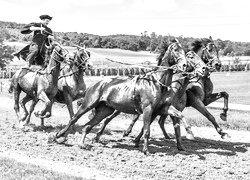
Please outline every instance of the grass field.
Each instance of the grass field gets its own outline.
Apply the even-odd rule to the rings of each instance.
[[[212,81],[214,84],[214,92],[226,91],[229,95],[229,103],[243,104],[250,105],[250,72],[240,71],[242,72],[234,72],[228,73],[224,72],[218,73],[212,73],[211,76]],[[223,102],[222,98],[217,102]]]
[[[3,180],[12,180],[17,179],[22,180],[20,179],[30,180],[34,179],[39,180],[51,179],[66,180],[70,179],[71,180],[85,180],[81,177],[75,177],[71,175],[72,176],[62,173],[60,173],[43,168],[39,166],[37,166],[30,164],[20,163],[14,160],[8,158],[4,158],[0,157],[0,179]]]

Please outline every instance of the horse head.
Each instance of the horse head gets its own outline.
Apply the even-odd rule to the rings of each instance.
[[[197,40],[196,39],[193,43],[192,41],[191,47],[190,49],[194,51],[194,52],[199,54],[201,58],[209,67],[214,68],[217,70],[219,70],[221,67],[221,62],[219,58],[219,55],[218,50],[211,36],[208,38],[204,38]]]
[[[193,72],[195,76],[197,76],[201,77],[207,75],[209,68],[208,70],[207,66],[204,61],[203,62],[199,55],[193,51],[189,51],[186,53],[187,63],[188,61],[187,68],[187,72]]]
[[[185,53],[181,45],[177,39],[175,39],[171,41],[170,45],[168,45],[168,46],[165,51],[166,51],[163,56],[161,56],[162,58],[158,60],[158,65],[163,66],[171,67],[174,66],[177,71],[186,71],[187,64],[187,60],[185,56]]]
[[[53,46],[53,50],[51,56],[50,55],[48,66],[50,65],[50,67],[52,63],[53,65],[52,61],[55,62],[60,63],[64,61],[66,61],[66,57],[69,52],[69,51],[62,47],[59,43],[55,42],[51,45]]]
[[[85,46],[82,48],[78,48],[75,54],[74,61],[77,67],[85,69],[93,69],[93,64],[90,58],[90,52],[87,51],[85,47]]]
[[[67,56],[67,61],[70,66],[74,66],[73,65],[80,69],[86,70],[87,69],[91,69],[93,68],[93,64],[90,58],[90,53],[84,48],[77,48],[77,51],[75,52],[70,52]]]

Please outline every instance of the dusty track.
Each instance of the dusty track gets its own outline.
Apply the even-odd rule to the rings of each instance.
[[[24,132],[15,128],[16,118],[13,108],[13,100],[10,96],[0,95],[0,134],[1,138],[0,151],[1,156],[15,157],[21,161],[20,157],[29,157],[26,162],[35,162],[35,164],[48,167],[48,168],[60,171],[68,171],[69,174],[96,179],[160,179],[249,179],[250,175],[250,131],[241,131],[227,130],[231,138],[223,141],[213,128],[192,128],[196,138],[195,142],[183,139],[183,143],[188,151],[179,153],[176,148],[175,139],[165,141],[157,123],[153,123],[151,130],[150,151],[153,153],[149,156],[145,156],[141,151],[142,147],[134,148],[132,140],[141,128],[141,122],[137,123],[131,136],[127,138],[122,138],[123,130],[127,128],[132,116],[126,119],[120,117],[115,119],[108,127],[101,139],[103,143],[92,143],[92,140],[98,127],[92,131],[89,135],[86,142],[87,146],[85,149],[80,149],[74,144],[80,136],[82,126],[87,119],[87,115],[82,117],[77,124],[77,133],[68,135],[69,139],[66,145],[50,144],[47,142],[49,134],[55,132],[56,129],[60,129],[69,121],[67,107],[57,104],[53,107],[53,116],[46,121],[47,128],[43,131],[39,129],[39,119],[33,116],[31,122],[34,126],[28,131]],[[173,129],[172,125],[166,125],[167,131],[173,135]],[[186,132],[182,129],[183,137]]]

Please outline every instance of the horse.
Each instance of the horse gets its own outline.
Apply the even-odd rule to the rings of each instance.
[[[177,110],[182,111],[186,105],[186,99],[187,99],[185,91],[187,86],[190,82],[190,78],[195,78],[194,76],[188,77],[186,77],[182,74],[174,74],[173,76],[173,80],[171,86],[175,94],[172,101],[172,104]],[[188,61],[188,65],[187,70],[189,72],[193,72],[194,75],[200,77],[205,76],[208,71],[206,64],[202,61],[200,57],[193,51],[190,51],[186,53],[186,57]],[[107,124],[115,117],[121,113],[117,111],[116,112],[106,119],[103,124],[99,131],[97,133],[95,139],[96,142],[98,142]],[[184,122],[187,133],[186,137],[189,139],[194,139],[192,131],[190,126],[188,126],[184,117],[182,117],[183,122]],[[137,115],[137,116],[132,122],[127,130],[125,131],[123,136],[127,136],[132,130],[133,126],[138,119],[140,115]],[[158,120],[160,127],[164,130],[163,132],[165,137],[169,139],[169,137],[165,131],[164,127],[164,123],[160,122],[164,119],[165,121],[166,116],[162,115],[159,121]],[[136,146],[138,146],[139,140],[142,133],[137,137],[138,138],[135,140]],[[159,55],[158,60],[158,66],[161,62],[161,55]]]
[[[31,107],[35,107],[32,105],[35,104],[41,99],[44,103],[44,108],[40,111],[36,111],[35,115],[41,118],[47,118],[51,116],[51,110],[53,99],[57,92],[57,88],[58,78],[60,70],[61,62],[65,60],[65,57],[68,52],[67,50],[61,47],[58,43],[54,42],[53,45],[54,48],[49,60],[47,67],[43,70],[39,69],[35,66],[28,68],[24,67],[18,70],[12,77],[10,86],[9,91],[10,93],[14,92],[14,109],[18,118],[20,129],[25,125],[27,116],[29,115],[25,105],[28,101],[33,100]],[[22,99],[20,101],[21,108],[23,109],[24,113],[21,117],[20,114],[19,107],[19,100],[21,91],[25,93],[25,97]]]
[[[84,72],[88,69],[92,69],[93,65],[93,64],[90,60],[90,53],[86,51],[85,47],[83,48],[78,48],[77,50],[72,57],[73,57],[69,63],[62,64],[63,68],[60,71],[60,75],[58,79],[58,91],[54,98],[55,102],[66,104],[70,117],[71,118],[72,118],[74,114],[72,102],[80,98],[84,97],[84,96],[86,89],[86,85],[83,78],[84,74]],[[41,125],[43,128],[44,124],[44,120],[42,119],[41,119]]]
[[[74,100],[78,99],[84,95],[86,88],[85,81],[84,83],[83,77],[85,70],[88,69],[92,68],[93,64],[90,60],[90,53],[88,53],[85,48],[78,48],[76,52],[72,54],[68,53],[66,57],[66,61],[61,63],[62,68],[60,71],[60,75],[58,78],[58,89],[57,93],[54,98],[54,101],[59,103],[66,104],[69,112],[70,118],[74,115],[72,103]],[[31,107],[30,105],[29,115],[26,119],[26,124],[29,124],[31,115],[35,107],[36,103],[37,102],[32,102]],[[44,118],[41,118],[41,128],[45,127],[44,126]]]
[[[224,91],[217,93],[213,93],[213,84],[210,77],[210,73],[208,75],[203,77],[196,82],[193,82],[188,85],[187,90],[187,107],[190,106],[196,109],[197,110],[207,118],[213,125],[218,133],[219,134],[220,134],[222,139],[230,137],[227,133],[222,130],[217,123],[213,115],[207,110],[206,106],[215,101],[221,98],[224,98],[224,102],[223,111],[220,115],[220,118],[224,121],[228,120],[227,119],[228,103],[229,94],[228,93]],[[201,59],[213,70],[212,72],[221,68],[221,62],[219,58],[219,55],[218,50],[211,36],[208,38],[206,38],[194,41],[191,45],[191,50],[195,51],[196,53],[200,55]]]
[[[222,120],[226,120],[228,108],[228,99],[229,95],[225,92],[213,93],[213,84],[210,78],[210,74],[215,70],[219,70],[221,66],[221,61],[220,61],[217,48],[211,36],[208,38],[198,39],[191,43],[190,50],[193,51],[199,55],[204,63],[208,66],[209,70],[204,76],[195,80],[195,79],[188,84],[186,92],[184,95],[186,100],[186,107],[193,107],[206,117],[214,126],[217,131],[223,139],[230,136],[220,128],[212,114],[207,110],[206,106],[211,103],[223,97],[224,99],[224,106],[223,111],[220,116]],[[160,126],[165,138],[170,139],[164,128],[164,124],[166,117],[161,117],[158,122]],[[187,132],[187,139],[195,139],[191,130],[191,126],[188,125],[186,121],[184,121],[184,125]],[[124,133],[124,136],[128,136],[132,130],[133,126],[139,117],[136,117],[132,122],[129,127]],[[174,100],[174,106],[178,105],[179,100],[183,101],[183,96],[182,98]],[[177,108],[179,111],[183,111],[185,107],[181,107]]]
[[[95,107],[95,113],[92,119],[83,126],[82,135],[78,145],[83,148],[85,138],[92,128],[99,123],[105,118],[110,115],[116,110],[130,114],[143,114],[144,130],[144,145],[143,150],[144,154],[149,154],[148,144],[148,140],[150,132],[150,122],[152,117],[159,113],[158,109],[160,109],[163,105],[166,107],[159,112],[167,114],[170,113],[177,116],[181,116],[179,111],[172,108],[168,109],[171,104],[171,100],[174,93],[170,87],[173,74],[179,72],[183,72],[186,70],[187,62],[184,51],[178,41],[175,41],[170,44],[164,56],[160,67],[156,70],[145,74],[132,77],[120,77],[106,78],[98,82],[87,88],[85,96],[81,105],[78,110],[65,128],[55,134],[53,138],[58,144],[65,140],[64,136],[69,128],[84,114]],[[180,127],[174,126],[178,129]],[[179,122],[174,122],[175,124]]]

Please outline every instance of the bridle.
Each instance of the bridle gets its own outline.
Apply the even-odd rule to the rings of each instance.
[[[174,43],[170,44],[167,51],[168,55],[168,59],[174,59],[170,61],[172,61],[176,62],[175,64],[169,67],[165,68],[164,67],[162,68],[166,70],[171,69],[176,72],[181,72],[185,71],[178,65],[178,63],[183,57],[180,56],[178,57],[173,53],[174,47],[178,46],[176,47],[181,48],[181,44],[178,42],[172,42]]]
[[[216,47],[214,43],[209,43],[205,46],[207,47],[202,48],[201,58],[208,66],[212,66],[212,65],[217,58],[218,60],[218,54],[217,57],[213,56],[210,55],[209,51],[208,46],[213,46],[211,47],[216,49]],[[217,55],[217,50],[216,53]]]
[[[80,68],[86,67],[85,66],[86,62],[90,59],[90,57],[84,48],[80,49],[83,50],[83,53],[80,53],[80,55],[78,54],[79,52],[76,53],[74,59],[78,58],[77,59],[79,59],[77,61],[79,61],[80,58],[80,62],[82,62],[76,65],[76,66]],[[83,56],[84,53],[84,58]]]
[[[90,57],[86,51],[85,50],[84,48],[83,51],[84,49],[84,54],[87,56],[82,57],[81,54],[82,56],[81,52],[80,55],[78,54],[79,52],[76,52],[74,56],[74,58],[70,58],[68,59],[72,61],[69,62],[68,60],[67,64],[69,65],[69,68],[71,71],[72,72],[59,76],[59,79],[63,77],[67,77],[73,75],[74,75],[79,72],[80,69],[86,70],[86,68],[84,67],[86,67],[85,63],[90,59]],[[78,70],[74,71],[71,65],[73,63],[77,68],[77,69]],[[79,63],[78,64],[79,60],[79,58],[81,62]],[[65,66],[64,67],[65,69]]]
[[[192,51],[188,51],[186,54],[187,59],[188,57],[188,64],[189,62],[194,70],[192,71],[194,72],[188,73],[193,76],[197,76],[199,73],[199,76],[204,76],[204,73],[206,69],[209,69],[207,65],[208,64],[205,64],[203,60],[193,51],[191,50]],[[199,60],[198,62],[194,62],[189,59],[197,58],[198,56]]]

